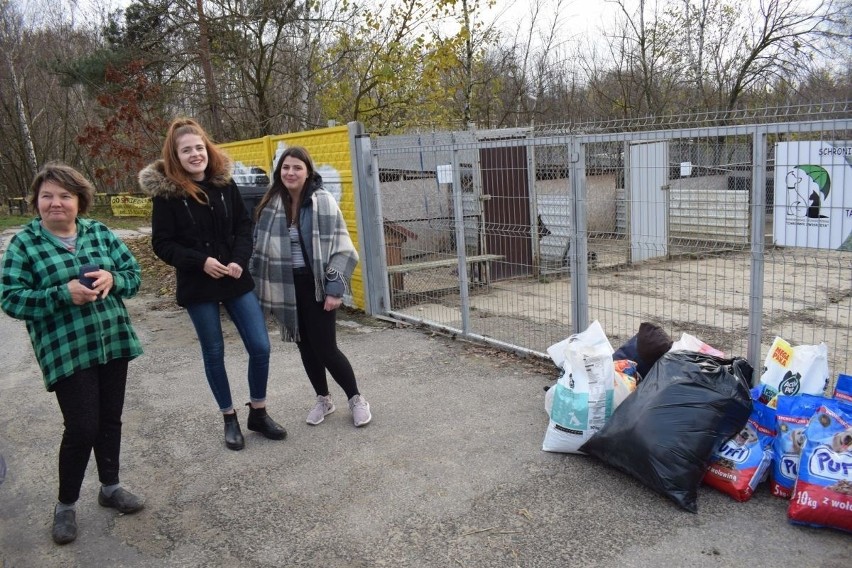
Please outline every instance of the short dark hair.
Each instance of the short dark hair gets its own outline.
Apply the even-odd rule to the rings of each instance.
[[[78,197],[78,214],[86,214],[93,202],[95,191],[90,181],[78,171],[72,167],[59,162],[50,162],[45,165],[36,175],[31,184],[30,188],[29,205],[33,213],[38,213],[38,196],[43,183],[52,182]]]

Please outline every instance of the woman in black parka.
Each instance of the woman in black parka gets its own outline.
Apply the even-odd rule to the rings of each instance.
[[[143,169],[139,174],[140,187],[153,198],[152,243],[155,254],[177,270],[177,303],[187,310],[199,338],[207,381],[224,418],[225,444],[231,450],[241,450],[245,445],[233,404],[224,361],[224,344],[220,316],[220,305],[224,306],[240,335],[249,355],[248,380],[250,395],[248,428],[274,440],[285,439],[286,431],[266,414],[266,392],[269,370],[270,345],[265,319],[254,291],[254,283],[247,266],[252,250],[251,221],[231,174],[232,162],[211,141],[201,126],[191,119],[178,118],[170,125],[162,151],[162,158]]]

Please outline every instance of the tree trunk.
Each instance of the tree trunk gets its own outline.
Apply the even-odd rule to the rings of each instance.
[[[26,114],[25,107],[21,93],[21,89],[13,63],[8,53],[5,53],[6,61],[10,75],[10,81],[15,98],[16,109],[21,133],[21,141],[26,159],[30,170],[30,177],[34,177],[37,172],[39,167],[29,127],[29,123]]]
[[[205,15],[203,9],[203,0],[196,0],[198,16],[199,36],[199,57],[205,81],[211,123],[210,127],[214,137],[217,142],[222,142],[224,134],[219,111],[219,106],[218,93],[211,63],[210,52],[209,34]]]

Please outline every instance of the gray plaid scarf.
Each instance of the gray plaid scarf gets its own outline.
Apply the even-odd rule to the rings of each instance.
[[[262,211],[255,228],[254,251],[250,263],[250,271],[256,283],[256,292],[265,313],[272,313],[281,327],[282,340],[287,341],[300,341],[290,245],[286,216],[280,197],[274,197]],[[324,282],[340,279],[347,290],[349,280],[358,262],[358,255],[350,237],[341,212],[333,196],[325,190],[319,189],[310,195],[312,220],[311,256],[310,261],[315,280],[315,299],[321,303],[325,296]]]

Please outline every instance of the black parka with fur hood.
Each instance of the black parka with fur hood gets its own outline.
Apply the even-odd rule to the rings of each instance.
[[[177,291],[177,303],[182,306],[204,302],[219,302],[239,296],[254,289],[254,282],[247,268],[252,251],[252,223],[238,189],[230,176],[230,163],[226,173],[213,175],[197,184],[206,193],[208,204],[200,203],[187,194],[184,189],[166,178],[163,160],[158,160],[140,171],[138,178],[141,189],[152,197],[152,244],[155,255],[176,269]],[[235,261],[244,269],[238,280],[227,276],[216,280],[205,273],[203,268],[207,257],[213,257],[225,265]]]

